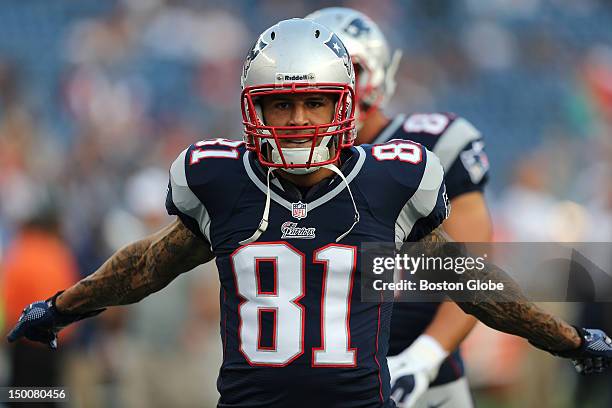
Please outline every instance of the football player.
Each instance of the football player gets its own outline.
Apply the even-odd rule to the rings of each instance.
[[[447,192],[452,208],[450,216],[444,223],[444,228],[456,242],[484,242],[490,240],[492,232],[491,222],[482,191],[487,180],[488,162],[480,132],[464,119],[448,113],[423,113],[408,115],[400,114],[390,120],[382,110],[395,91],[394,77],[400,58],[400,52],[391,53],[386,39],[376,23],[363,13],[349,8],[333,7],[319,10],[306,17],[326,26],[336,33],[344,43],[355,65],[356,77],[356,92],[359,102],[357,124],[358,132],[356,143],[382,144],[394,139],[414,140],[438,155],[444,168]],[[397,302],[394,307],[392,322],[389,355],[388,361],[393,384],[401,377],[412,376],[415,384],[408,390],[401,386],[405,379],[394,388],[393,394],[401,407],[424,406],[438,405],[441,401],[452,401],[453,407],[471,407],[472,403],[458,346],[476,324],[476,318],[466,314],[453,302],[435,303]]]
[[[447,214],[442,167],[436,156],[419,145],[406,141],[400,157],[393,156],[394,145],[354,146],[354,67],[342,42],[331,30],[310,20],[292,19],[275,24],[258,38],[243,65],[241,102],[245,131],[245,142],[222,139],[200,141],[186,148],[171,166],[166,208],[178,218],[158,233],[120,249],[92,275],[45,301],[36,302],[26,307],[16,327],[9,334],[10,342],[23,337],[57,347],[56,332],[69,323],[100,313],[107,306],[133,303],[161,289],[180,274],[216,257],[221,285],[221,334],[224,350],[218,383],[221,407],[392,407],[386,358],[392,303],[360,302],[360,243],[367,241],[422,241],[433,245],[448,241],[439,226]],[[605,339],[603,332],[578,330],[534,306],[515,289],[499,304],[481,299],[460,305],[492,326],[528,338],[542,348],[577,360],[583,366],[600,371],[608,362],[612,350],[591,348]],[[473,273],[467,271],[456,279],[473,278]]]

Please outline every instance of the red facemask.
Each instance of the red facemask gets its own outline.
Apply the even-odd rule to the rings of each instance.
[[[335,83],[293,83],[280,85],[274,84],[246,87],[241,94],[241,107],[243,119],[246,146],[249,150],[257,152],[259,161],[263,166],[278,168],[309,168],[315,166],[322,166],[336,162],[339,157],[341,149],[351,147],[355,139],[355,94],[353,88],[347,84]],[[313,93],[333,95],[337,101],[332,123],[304,126],[267,126],[263,122],[257,99],[263,96],[289,94],[304,94]],[[310,154],[306,163],[289,163],[284,156],[281,141],[310,138]],[[324,161],[313,161],[313,154],[321,139],[328,136],[334,138],[337,147],[334,156]],[[282,163],[273,162],[266,151],[262,147],[268,142],[277,148]]]

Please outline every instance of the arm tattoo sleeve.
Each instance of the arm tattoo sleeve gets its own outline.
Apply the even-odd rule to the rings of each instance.
[[[209,243],[196,236],[184,226],[182,222],[178,219],[155,234],[126,246],[119,250],[95,272],[65,291],[57,300],[58,310],[67,313],[81,313],[107,306],[120,305],[134,303],[163,288],[179,275],[192,269],[197,265],[207,262],[213,258]]]
[[[486,268],[481,271],[473,269],[461,274],[450,273],[445,279],[453,279],[458,282],[466,282],[471,279],[490,280],[503,283],[505,290],[492,295],[490,291],[471,291],[469,301],[457,301],[458,305],[467,313],[472,314],[488,326],[501,331],[526,338],[537,347],[550,351],[570,350],[579,347],[581,341],[577,332],[571,325],[539,308],[525,297],[519,287],[504,271],[492,264],[486,264]],[[425,244],[428,255],[438,255],[443,254],[452,240],[440,226],[420,241]],[[456,252],[460,244],[454,244],[451,250]],[[451,299],[454,293],[450,292]]]

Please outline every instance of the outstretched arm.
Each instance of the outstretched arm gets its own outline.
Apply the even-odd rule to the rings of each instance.
[[[466,312],[473,315],[481,321],[492,328],[528,339],[531,343],[541,348],[552,351],[563,351],[576,349],[581,346],[581,338],[576,329],[561,319],[541,309],[525,297],[518,285],[499,268],[491,264],[487,264],[484,270],[468,270],[462,274],[453,274],[455,279],[459,282],[466,282],[471,279],[490,280],[504,283],[504,290],[492,294],[487,291],[478,291],[470,292],[472,298],[466,302],[464,298],[456,303]],[[453,241],[439,226],[420,241],[427,244],[427,251],[433,254],[443,254],[445,244]],[[452,290],[448,295],[453,297]]]
[[[118,251],[94,273],[60,294],[44,301],[34,302],[25,308],[16,325],[7,336],[9,342],[13,342],[22,337],[47,344],[53,349],[57,348],[57,333],[64,327],[79,320],[99,314],[105,306],[119,305],[133,303],[163,288],[179,275],[213,258],[209,243],[191,233],[178,218],[177,220],[153,235],[128,245]]]
[[[119,250],[96,271],[62,293],[56,300],[56,306],[59,312],[69,314],[78,314],[108,306],[134,303],[163,288],[179,275],[192,269],[198,265],[210,261],[213,257],[209,243],[196,236],[177,218],[174,222],[152,235],[128,245]]]

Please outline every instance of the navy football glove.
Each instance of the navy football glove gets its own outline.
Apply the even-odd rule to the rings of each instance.
[[[612,340],[604,331],[597,329],[587,329],[575,327],[579,334],[582,340],[581,346],[575,350],[563,351],[548,351],[557,356],[571,359],[577,371],[582,374],[600,373],[605,371],[609,367],[612,360]]]
[[[27,306],[23,311],[16,325],[7,336],[8,342],[13,342],[24,336],[29,340],[48,344],[51,349],[57,349],[57,333],[66,326],[72,323],[98,314],[106,309],[100,309],[82,314],[64,314],[59,312],[56,307],[55,302],[57,298],[62,292],[59,292],[51,298],[44,301],[35,302]]]

